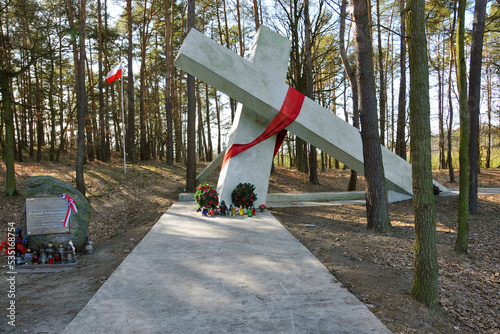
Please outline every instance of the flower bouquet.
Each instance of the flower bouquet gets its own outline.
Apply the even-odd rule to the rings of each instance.
[[[260,210],[260,212],[264,212],[265,208],[266,210],[266,205],[264,204],[262,204],[258,206]]]
[[[439,195],[441,191],[439,187],[440,186],[434,185],[433,184],[433,189],[434,195]]]
[[[218,192],[211,186],[209,184],[203,183],[198,187],[196,192],[194,196],[199,208],[216,208],[219,202]]]
[[[241,206],[245,208],[252,207],[255,200],[257,200],[257,196],[254,191],[256,187],[252,184],[248,183],[239,183],[233,191],[231,195],[231,199],[233,204],[237,207]]]

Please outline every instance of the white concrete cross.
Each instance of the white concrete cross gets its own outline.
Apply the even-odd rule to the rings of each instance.
[[[231,193],[239,183],[250,182],[256,186],[257,204],[265,203],[267,194],[275,144],[275,136],[268,139],[230,159],[221,170],[217,188],[221,198],[229,204],[231,200]],[[278,35],[278,39],[269,28],[263,26],[257,33],[250,56],[249,61],[269,75],[281,82],[285,82],[288,66],[289,50],[291,44],[289,40]],[[239,103],[237,109],[227,144],[228,149],[234,143],[249,143],[261,134],[266,128],[270,121],[261,116],[250,108]],[[249,161],[251,166],[249,169]]]
[[[282,106],[289,87],[284,81],[289,52],[290,42],[280,35],[262,25],[257,34],[250,62],[192,28],[182,45],[175,61],[175,66],[197,77],[241,103],[244,107],[239,106],[228,144],[228,149],[234,142],[245,144],[256,138],[266,127],[269,121],[277,115]],[[312,100],[306,97],[298,116],[286,129],[352,168],[364,176],[362,144],[360,131]],[[265,203],[275,140],[269,139],[234,157],[226,164],[221,172],[218,185],[219,197],[230,204],[232,191],[239,182],[248,182],[256,185],[258,199],[256,204]],[[411,165],[383,146],[382,151],[386,183],[389,194],[389,202],[410,198],[412,194],[412,182]],[[268,120],[262,125],[262,118]]]

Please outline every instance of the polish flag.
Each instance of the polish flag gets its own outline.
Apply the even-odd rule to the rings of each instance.
[[[122,74],[122,65],[121,63],[115,67],[109,72],[105,78],[108,83],[109,85],[117,79],[121,78]]]

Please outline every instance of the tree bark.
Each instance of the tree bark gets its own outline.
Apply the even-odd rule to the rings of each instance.
[[[437,310],[438,294],[438,269],[436,243],[435,199],[433,193],[431,155],[431,145],[429,87],[427,44],[425,32],[425,0],[411,0],[407,3],[409,7],[408,26],[409,55],[410,73],[410,124],[412,173],[414,202],[415,227],[415,268],[413,294],[418,301],[423,303],[433,310]]]
[[[134,89],[133,66],[133,47],[132,24],[132,19],[131,10],[132,12],[131,0],[127,0],[127,16],[128,38],[128,64],[127,68],[128,74],[128,86],[127,90],[128,96],[128,122],[127,135],[128,139],[127,144],[128,161],[132,163],[137,163],[136,149],[135,142],[135,102]]]
[[[405,0],[400,0],[400,19],[401,23],[400,28],[401,33],[400,50],[400,80],[399,87],[398,110],[397,123],[396,146],[396,154],[405,160],[407,159],[406,146],[406,82],[406,32],[405,21],[406,19]]]
[[[150,16],[147,16],[147,0],[144,0],[143,9],[143,13],[141,31],[141,52],[140,81],[139,103],[140,113],[140,160],[142,161],[149,160],[150,156],[150,146],[147,137],[146,123],[147,119],[146,110],[146,49],[148,41],[150,36],[148,27],[151,19]]]
[[[312,61],[311,28],[311,24],[309,14],[309,0],[304,1],[305,41],[305,65],[306,87],[307,96],[312,100],[314,100],[313,92]],[[316,147],[310,144],[309,149],[309,166],[310,168],[309,173],[310,177],[309,179],[311,183],[315,185],[319,184],[318,175],[317,156],[317,152]]]
[[[205,84],[206,104],[206,113],[207,135],[207,139],[206,160],[208,161],[212,161],[213,157],[213,145],[211,135],[212,137],[211,131],[210,110],[209,105],[210,107],[209,98],[209,89],[208,84]],[[217,92],[214,88],[215,105],[217,112],[217,114],[219,114],[218,109],[218,101]]]
[[[487,0],[476,0],[475,5],[471,50],[470,59],[469,92],[468,105],[470,126],[469,149],[469,172],[470,176],[469,185],[469,209],[471,215],[478,215],[478,178],[479,168],[478,164],[479,154],[479,127],[480,105],[481,81],[481,72],[484,30],[486,9]]]
[[[452,78],[452,69],[454,65],[454,60],[455,56],[454,51],[454,34],[456,23],[457,1],[459,0],[454,0],[453,14],[453,18],[452,23],[450,29],[450,59],[449,63],[448,84],[448,98],[449,118],[448,133],[447,137],[448,145],[447,163],[449,170],[450,183],[454,183],[455,181],[452,152],[452,137],[453,113],[452,90],[453,81]]]
[[[102,57],[103,53],[102,21],[101,0],[98,0],[97,4],[98,32],[98,46],[97,50],[98,54],[98,81],[99,109],[99,118],[100,140],[100,149],[101,161],[105,162],[109,162],[108,151],[106,148],[106,134],[105,115],[104,90],[103,81],[104,83],[103,72],[103,61]]]
[[[187,78],[187,98],[188,102],[187,111],[187,159],[186,182],[186,192],[195,192],[196,186],[196,126],[196,109],[194,77],[188,73]],[[188,0],[187,21],[187,31],[189,32],[191,28],[194,28],[195,24],[195,4],[194,0]]]
[[[39,76],[37,64],[35,62],[34,66],[35,82],[35,92],[36,114],[36,119],[37,141],[37,148],[36,161],[39,162],[42,160],[42,150],[44,138],[43,128],[44,128],[43,116],[43,112],[41,106],[42,104],[41,99],[42,101],[41,94],[42,90],[40,81]]]
[[[357,80],[360,105],[361,127],[361,134],[363,145],[364,169],[367,186],[366,195],[366,203],[368,223],[367,228],[382,232],[391,229],[388,213],[388,205],[384,179],[384,171],[382,161],[382,155],[378,132],[377,109],[377,104],[374,73],[373,66],[373,53],[369,22],[369,13],[368,2],[364,0],[354,0],[354,14],[356,23],[355,30],[355,45],[357,69]]]
[[[79,21],[79,54],[77,76],[78,85],[77,88],[77,97],[78,133],[77,148],[76,171],[76,180],[77,188],[85,197],[86,191],[84,178],[83,167],[85,160],[85,118],[87,103],[85,85],[85,63],[86,59],[85,46],[85,35],[86,13],[86,0],[80,0]]]
[[[49,102],[50,118],[50,140],[49,157],[49,161],[55,161],[55,150],[56,128],[56,110],[54,104],[55,89],[54,85],[55,73],[55,65],[53,56],[51,54],[50,59],[50,65],[49,86],[49,91],[48,98]]]
[[[458,19],[457,44],[457,61],[460,114],[460,137],[459,160],[460,167],[459,184],[460,191],[459,194],[458,220],[458,231],[455,246],[455,251],[459,253],[467,254],[468,250],[469,228],[469,156],[469,115],[467,107],[467,80],[465,50],[465,22],[466,0],[459,0]]]
[[[89,161],[94,161],[97,154],[99,160],[99,151],[96,152],[94,145],[94,135],[97,135],[96,120],[96,109],[93,78],[92,71],[92,62],[93,57],[92,52],[91,45],[89,42],[89,58],[84,61],[87,67],[88,80],[90,88],[90,102],[91,108],[87,110],[87,114],[85,118],[85,123],[87,146],[86,144],[87,157]],[[90,64],[88,64],[88,59],[90,59]]]
[[[382,42],[381,34],[380,9],[380,0],[376,0],[377,24],[378,55],[379,69],[379,96],[380,94],[379,103],[380,125],[380,143],[385,146],[386,132],[386,102],[387,98],[384,69],[384,58]]]
[[[12,98],[9,85],[10,73],[2,69],[0,71],[0,87],[2,99],[3,118],[3,122],[5,125],[5,145],[3,158],[6,168],[6,172],[5,195],[9,196],[13,196],[18,194],[16,187],[14,155],[15,147],[15,141],[13,119],[12,102]]]
[[[167,133],[166,161],[167,165],[172,165],[174,159],[173,130],[172,121],[173,123],[172,110],[171,88],[172,82],[171,73],[173,58],[171,44],[170,45],[171,35],[169,9],[168,0],[164,0],[165,14],[165,50],[166,62],[165,85],[165,105]],[[176,0],[172,0],[172,6],[175,1]]]
[[[348,77],[351,88],[352,94],[353,118],[353,126],[359,129],[359,106],[358,89],[355,76],[353,70],[348,62],[348,59],[345,46],[345,25],[347,13],[347,0],[342,0],[341,5],[341,9],[339,31],[339,47],[341,58],[345,73]],[[347,191],[352,191],[356,190],[357,178],[357,173],[355,170],[351,170],[350,178],[348,186]],[[336,159],[336,166],[338,165],[338,161]]]
[[[487,148],[485,166],[487,168],[491,168],[491,157],[492,135],[492,92],[491,73],[489,61],[486,68],[487,90],[487,117],[488,119]]]
[[[255,28],[256,32],[258,30],[260,26],[259,13],[258,5],[257,0],[253,0],[253,10],[254,14]]]

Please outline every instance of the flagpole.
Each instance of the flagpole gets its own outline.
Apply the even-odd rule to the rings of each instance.
[[[125,125],[124,121],[125,117],[124,110],[124,102],[123,83],[123,73],[122,71],[121,80],[121,101],[122,121],[122,128],[123,148],[123,152],[124,170],[124,174],[126,174],[126,152],[125,141],[126,143],[125,136]]]

